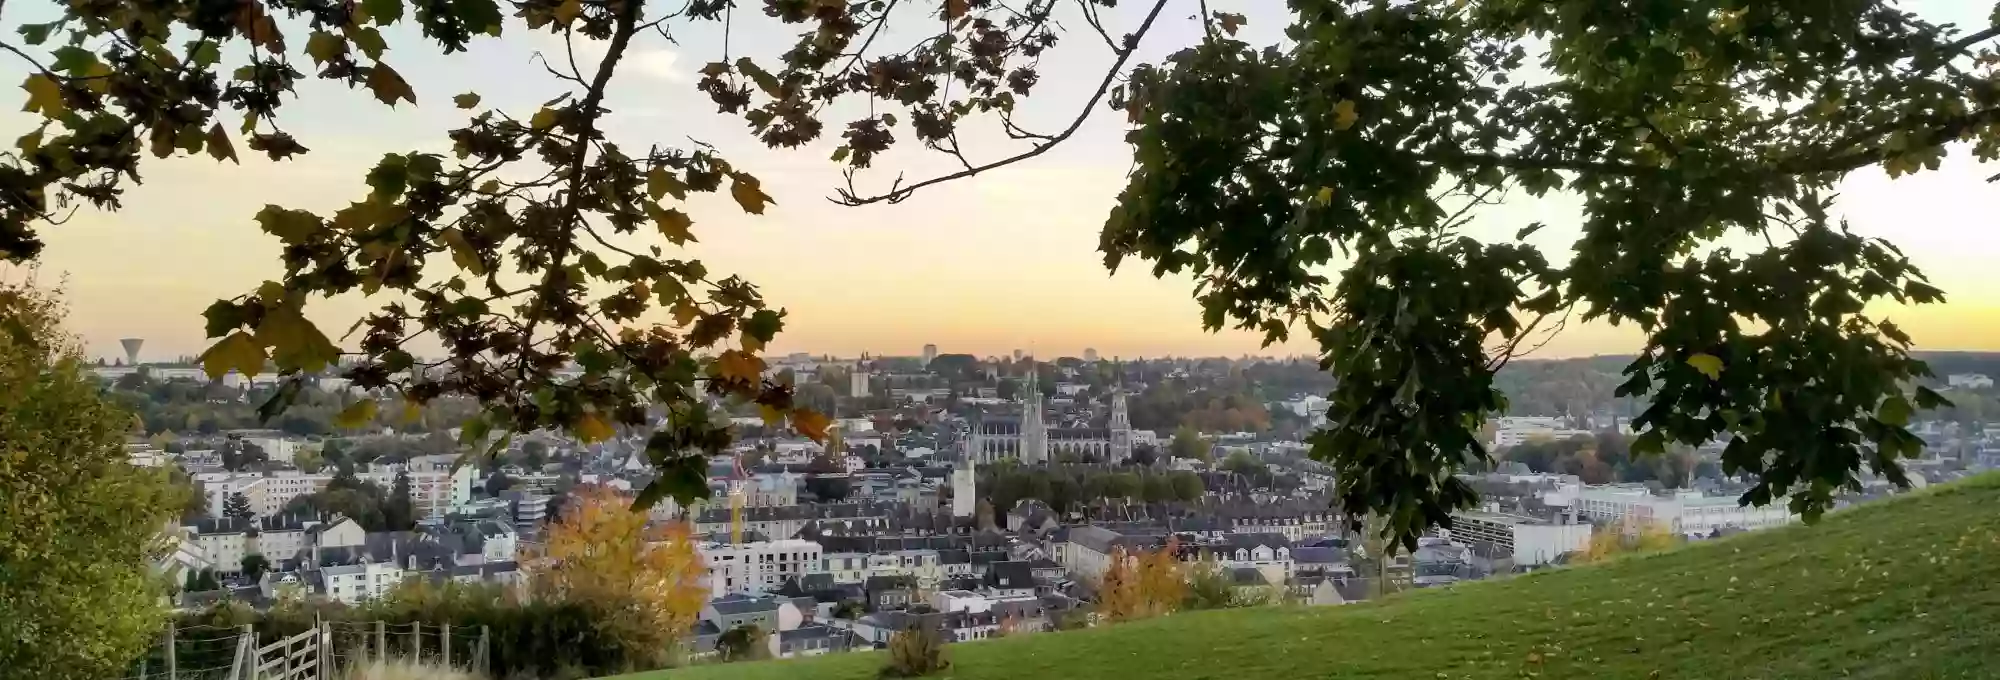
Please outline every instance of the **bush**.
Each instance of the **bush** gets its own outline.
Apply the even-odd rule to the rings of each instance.
[[[879,675],[886,678],[907,678],[927,676],[941,672],[951,667],[946,657],[944,643],[940,634],[934,627],[918,625],[891,636],[888,644],[889,660]]]
[[[726,662],[764,659],[769,657],[768,634],[755,625],[741,625],[724,632],[718,637],[716,646],[720,659]]]

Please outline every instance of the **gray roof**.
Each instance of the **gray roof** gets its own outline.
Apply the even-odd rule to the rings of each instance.
[[[776,611],[780,605],[780,600],[773,598],[755,598],[741,594],[727,596],[711,600],[709,604],[721,615],[732,615]]]
[[[1339,564],[1347,561],[1344,553],[1340,549],[1324,547],[1293,547],[1291,553],[1294,562],[1301,565],[1312,564]]]

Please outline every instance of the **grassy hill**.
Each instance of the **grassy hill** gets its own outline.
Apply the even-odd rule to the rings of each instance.
[[[952,678],[1170,679],[1313,678],[1801,678],[2000,678],[2000,476],[1986,476],[1833,515],[1818,525],[1765,531],[1606,564],[1404,594],[1378,602],[1327,608],[1273,608],[1192,613],[1084,631],[1031,635],[951,646]],[[884,660],[872,652],[750,664],[704,666],[630,677],[652,680],[869,680]]]

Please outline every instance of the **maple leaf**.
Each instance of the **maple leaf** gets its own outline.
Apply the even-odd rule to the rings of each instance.
[[[367,80],[367,86],[374,94],[378,100],[393,107],[398,100],[406,100],[413,104],[416,103],[413,89],[397,72],[387,65],[379,63],[371,68]]]
[[[761,190],[759,180],[752,176],[744,173],[732,173],[731,196],[745,212],[757,215],[763,215],[766,205],[775,204],[775,201]]]
[[[355,429],[365,427],[373,421],[377,412],[378,404],[374,399],[363,399],[352,404],[340,411],[333,420],[333,424],[340,428]]]
[[[817,442],[824,443],[827,439],[831,421],[828,417],[814,410],[805,408],[798,408],[791,411],[791,419],[793,430]]]
[[[764,364],[763,360],[751,353],[739,350],[727,350],[717,357],[711,365],[712,374],[723,379],[755,384],[761,381]]]
[[[219,380],[231,370],[235,370],[247,377],[253,376],[260,372],[267,357],[263,348],[248,332],[236,331],[220,340],[201,355],[200,360],[205,372],[213,380]]]
[[[646,207],[649,216],[656,224],[661,233],[677,246],[697,240],[690,231],[693,220],[679,209],[663,208],[656,203],[649,203]]]
[[[584,444],[608,440],[615,436],[615,431],[610,423],[598,414],[594,413],[586,413],[578,419],[572,430]]]

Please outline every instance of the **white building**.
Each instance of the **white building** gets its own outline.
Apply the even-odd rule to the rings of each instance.
[[[358,605],[384,596],[402,580],[403,572],[399,565],[380,562],[325,567],[321,572],[325,582],[326,594],[333,599],[349,605]]]
[[[1479,511],[1453,513],[1453,528],[1442,534],[1454,542],[1486,549],[1491,557],[1511,556],[1516,565],[1529,566],[1546,564],[1566,553],[1587,550],[1592,536],[1593,526],[1587,523],[1559,523],[1532,517],[1494,512]]]
[[[1493,420],[1495,431],[1491,447],[1497,449],[1502,449],[1537,440],[1561,440],[1580,435],[1593,435],[1590,430],[1569,428],[1563,418],[1551,417],[1502,417]]]
[[[1602,523],[1622,523],[1628,520],[1656,523],[1682,534],[1705,534],[1721,528],[1752,530],[1798,522],[1801,518],[1791,512],[1785,499],[1780,498],[1763,507],[1741,507],[1735,497],[1705,497],[1699,491],[1681,490],[1670,496],[1657,496],[1641,485],[1615,485],[1580,487],[1567,485],[1543,495],[1544,503],[1570,507],[1583,518]]]
[[[782,539],[741,544],[705,543],[697,548],[708,568],[707,580],[713,597],[721,597],[733,593],[758,594],[769,592],[781,586],[787,579],[820,570],[822,563],[822,548],[818,542],[799,539]]]
[[[1952,374],[1947,377],[1948,387],[1962,389],[1982,389],[1994,387],[1995,383],[1993,379],[1983,374],[1968,373],[1964,374]]]

